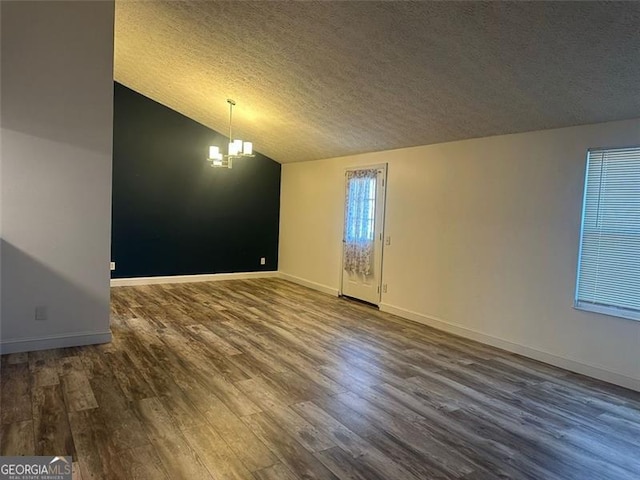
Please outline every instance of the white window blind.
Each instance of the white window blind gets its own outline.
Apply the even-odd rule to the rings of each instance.
[[[576,293],[575,307],[613,315],[640,320],[640,147],[627,148],[595,149],[588,151]]]

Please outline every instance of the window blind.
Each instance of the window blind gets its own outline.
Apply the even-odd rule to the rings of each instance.
[[[629,318],[640,319],[640,147],[627,148],[597,149],[588,150],[576,294],[576,307],[588,309]]]

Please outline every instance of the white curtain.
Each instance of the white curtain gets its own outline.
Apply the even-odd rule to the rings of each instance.
[[[344,268],[348,271],[365,275],[370,275],[373,271],[375,216],[377,169],[365,169],[361,170],[348,171],[346,183],[345,222],[344,230],[345,234],[344,257]]]

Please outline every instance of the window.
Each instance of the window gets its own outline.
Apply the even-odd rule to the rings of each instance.
[[[366,244],[373,242],[374,236],[377,170],[351,171],[352,177],[348,178],[347,189],[347,198],[345,228],[345,239],[347,243]]]
[[[372,274],[372,268],[374,259],[375,247],[374,237],[375,233],[376,199],[376,192],[378,171],[374,169],[364,169],[362,170],[350,170],[346,172],[346,189],[343,255],[343,268],[348,272],[357,273],[367,276]]]
[[[640,146],[631,148],[597,149],[588,150],[586,173],[575,304],[577,308],[633,319],[640,320]]]

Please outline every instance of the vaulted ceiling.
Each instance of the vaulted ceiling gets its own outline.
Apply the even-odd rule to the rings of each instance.
[[[345,2],[323,1],[297,2],[170,2],[117,0],[116,9],[115,80],[218,131],[228,132],[228,98],[234,98],[234,135],[254,142],[254,148],[280,162],[302,161],[492,135],[640,117],[640,2]]]

